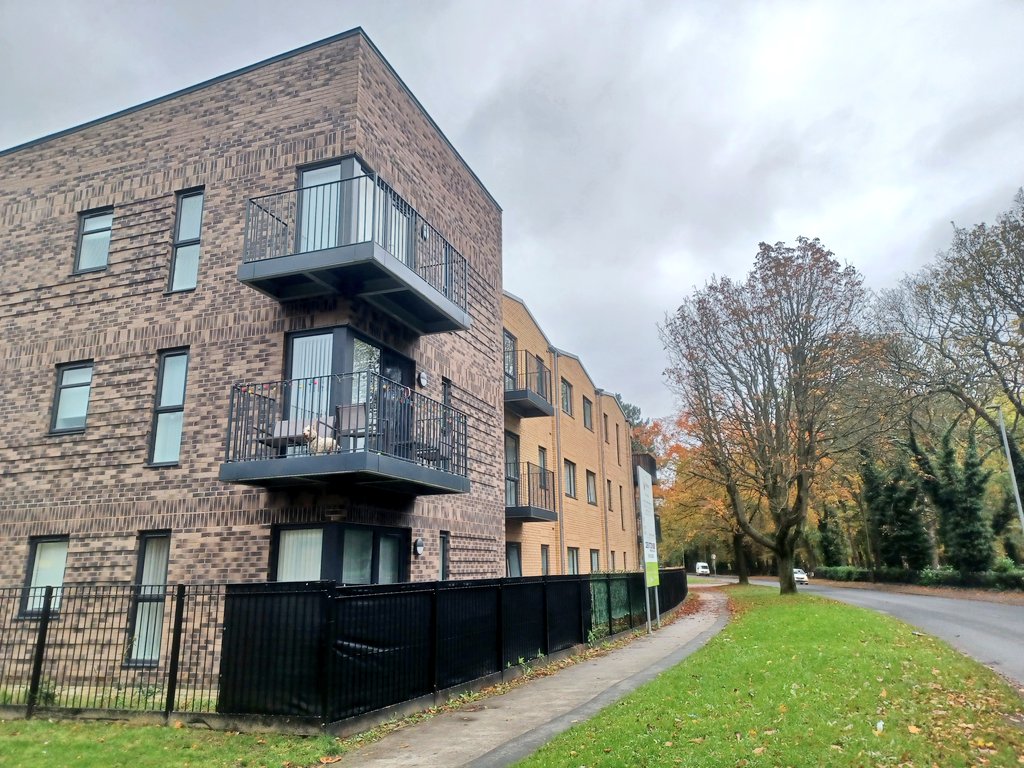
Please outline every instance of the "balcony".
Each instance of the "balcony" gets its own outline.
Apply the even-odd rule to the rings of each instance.
[[[554,408],[550,400],[551,394],[551,373],[540,358],[525,351],[506,350],[504,360],[504,399],[506,411],[521,418],[553,416]]]
[[[467,263],[464,257],[385,182],[375,176],[364,175],[340,181],[254,198],[248,203],[243,261],[238,271],[238,280],[281,302],[328,295],[359,297],[377,306],[419,334],[464,330],[471,326],[467,308]]]
[[[225,460],[218,475],[222,481],[272,488],[331,484],[336,486],[373,488],[408,495],[428,495],[467,492],[467,423],[465,414],[369,371],[312,378],[253,384],[237,384],[232,387]]]
[[[505,499],[506,511],[506,521],[521,522],[541,521],[552,522],[557,520],[557,514],[555,510],[554,479],[553,472],[529,463],[506,463]]]

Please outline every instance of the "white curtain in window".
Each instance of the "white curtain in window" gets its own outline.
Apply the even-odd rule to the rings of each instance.
[[[299,581],[313,581],[321,579],[321,565],[323,542],[323,532],[321,528],[282,530],[279,536],[277,571],[277,582]]]
[[[385,584],[395,583],[399,582],[400,566],[401,538],[397,536],[384,535],[380,539],[379,572],[378,583]]]
[[[344,531],[343,566],[342,582],[348,584],[372,583],[373,531],[349,528]]]
[[[68,548],[68,541],[40,541],[35,544],[35,554],[27,608],[30,611],[42,611],[44,598],[44,586],[62,587]],[[51,607],[53,611],[59,610],[61,590],[55,589],[52,598]]]

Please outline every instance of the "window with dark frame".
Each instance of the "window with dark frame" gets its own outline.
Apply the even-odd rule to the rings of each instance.
[[[550,571],[549,558],[549,545],[545,544],[541,544],[541,575],[548,576]]]
[[[619,503],[620,513],[621,529],[626,530],[625,515],[624,498],[623,491],[623,487],[620,483],[619,488]]]
[[[591,573],[596,573],[600,571],[600,554],[598,549],[590,549],[590,569]]]
[[[569,547],[567,550],[567,572],[572,575],[579,574],[579,547]]]
[[[585,395],[582,400],[583,423],[586,428],[593,431],[593,403]]]
[[[547,449],[542,446],[538,446],[538,464],[540,469],[539,478],[539,489],[544,490],[548,489],[547,458]]]
[[[561,408],[567,415],[571,416],[573,415],[572,404],[572,385],[563,378],[561,381]]]
[[[615,428],[615,440],[617,460],[620,467],[621,465],[621,459],[620,436],[620,425],[616,423]]]
[[[523,577],[521,551],[521,543],[517,542],[506,542],[506,576],[510,578]]]
[[[204,191],[200,189],[179,193],[177,197],[177,208],[175,232],[172,256],[169,292],[192,290],[197,285],[201,232],[204,202]]]
[[[324,529],[321,525],[311,527],[300,527],[282,528],[276,531],[276,565],[274,575],[275,580],[279,582],[316,581],[322,579],[322,559],[324,540]]]
[[[616,553],[613,549],[610,552],[610,571],[614,572],[616,569]]]
[[[565,495],[576,498],[576,467],[575,463],[565,458],[564,463],[564,489]]]
[[[69,536],[44,536],[30,539],[29,558],[27,566],[25,586],[21,600],[21,615],[39,615],[43,609],[45,598],[45,587],[49,586],[54,587],[51,603],[51,613],[59,611],[69,543]]]
[[[606,495],[607,507],[609,511],[613,510],[614,506],[612,496],[612,483],[611,479],[606,479]]]
[[[78,242],[74,266],[74,273],[84,273],[106,269],[108,263],[113,214],[112,207],[84,213],[80,215]]]
[[[179,463],[189,356],[189,349],[178,349],[159,352],[158,382],[154,412],[149,462],[151,466],[174,465]]]
[[[162,643],[167,586],[167,576],[170,546],[170,533],[165,531],[141,533],[139,539],[139,557],[136,580],[136,592],[130,628],[132,640],[127,659],[130,664],[155,665],[159,662]]]
[[[344,584],[389,584],[408,580],[411,529],[383,526],[332,523],[318,526],[282,526],[274,528],[271,547],[271,579],[279,582],[329,580]]]
[[[93,372],[93,361],[82,361],[58,366],[57,371],[56,387],[50,433],[77,432],[85,430]]]
[[[590,470],[586,470],[586,482],[587,502],[592,505],[596,506],[598,502],[597,493],[596,474]]]
[[[446,531],[440,531],[439,535],[440,555],[440,565],[439,572],[440,580],[444,581],[449,579],[450,545],[450,532]]]
[[[603,421],[604,439],[605,443],[610,443],[609,426],[608,415],[603,413]]]

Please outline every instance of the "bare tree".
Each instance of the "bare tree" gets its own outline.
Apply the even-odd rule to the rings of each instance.
[[[1011,433],[1019,433],[1018,425],[1024,426],[1024,228],[1024,191],[1016,196],[1013,207],[991,225],[980,224],[972,228],[956,228],[950,249],[938,255],[936,263],[905,279],[899,287],[883,294],[879,307],[880,324],[894,338],[892,363],[919,397],[931,399],[937,395],[950,395],[973,417],[982,420],[998,436],[997,418],[987,407],[1000,401],[1006,408]],[[1024,493],[1024,457],[1015,439],[1009,446],[1020,487]]]
[[[761,244],[753,269],[743,283],[719,277],[693,293],[665,323],[660,333],[671,363],[665,375],[678,396],[708,465],[707,476],[720,476],[739,527],[747,536],[776,555],[782,594],[796,592],[792,571],[794,552],[802,534],[819,466],[835,451],[847,448],[865,427],[863,411],[869,396],[852,385],[860,379],[868,343],[862,333],[862,315],[868,299],[860,274],[851,266],[842,266],[818,240],[798,239],[796,246]],[[768,513],[765,527],[753,524],[749,510],[752,497],[763,503]]]

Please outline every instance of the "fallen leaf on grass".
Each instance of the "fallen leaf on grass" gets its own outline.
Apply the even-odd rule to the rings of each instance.
[[[917,734],[921,732],[920,728],[914,725],[908,725],[908,729],[909,733],[913,734]]]
[[[759,756],[765,752],[767,748],[763,747],[758,747],[753,750],[753,754]]]
[[[336,756],[323,756],[318,759],[321,764],[332,764],[340,762],[342,760],[342,756],[338,755]]]

